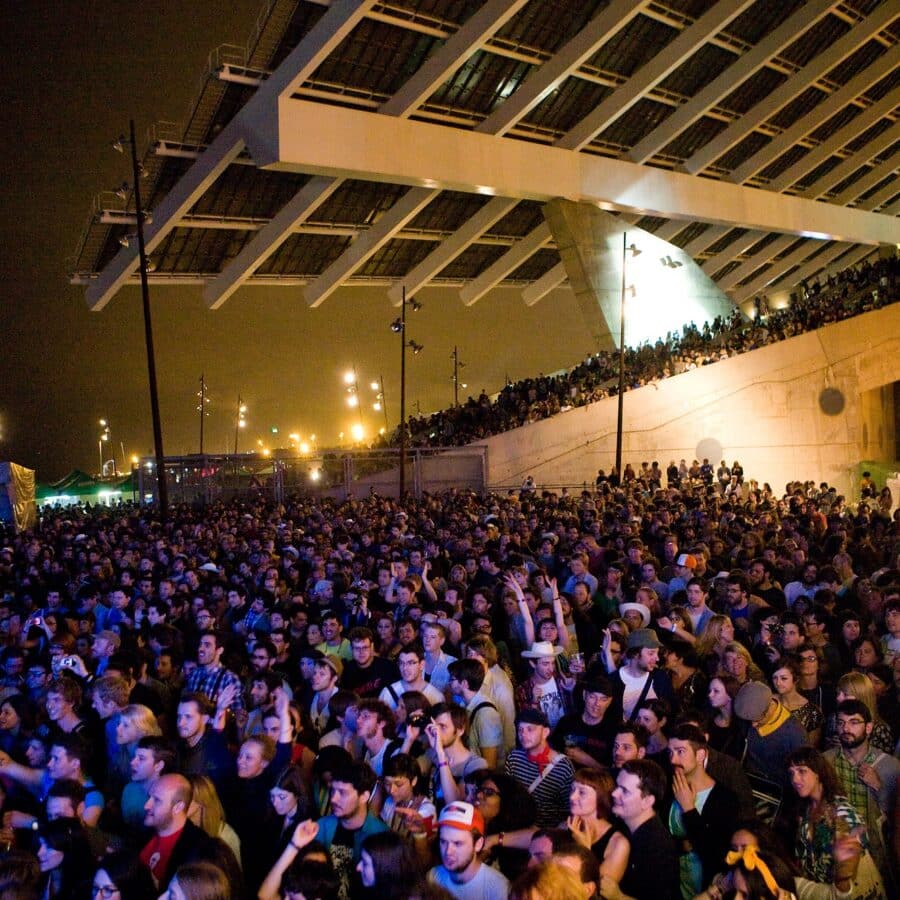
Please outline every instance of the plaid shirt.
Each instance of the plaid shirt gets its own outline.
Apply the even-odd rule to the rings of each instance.
[[[863,821],[867,821],[868,811],[869,789],[859,774],[859,767],[853,764],[844,753],[843,748],[838,747],[832,760],[838,780],[841,794],[845,796]],[[870,747],[869,751],[859,765],[866,764],[871,766],[880,752]],[[871,826],[876,823],[866,823]]]
[[[231,711],[235,712],[243,709],[242,685],[238,676],[221,665],[209,667],[199,667],[189,674],[184,691],[205,694],[214,705],[221,691],[231,684],[237,685],[236,697],[230,707]]]

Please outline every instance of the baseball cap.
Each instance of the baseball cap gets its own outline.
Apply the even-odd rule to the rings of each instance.
[[[697,564],[697,560],[693,555],[684,553],[678,556],[676,560],[676,565],[686,567],[692,570],[696,568]]]
[[[454,801],[444,807],[440,814],[438,822],[438,827],[450,827],[471,832],[477,832],[480,836],[485,834],[485,825],[482,813],[470,803],[459,801]]]

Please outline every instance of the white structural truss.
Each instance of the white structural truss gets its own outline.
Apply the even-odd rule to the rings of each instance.
[[[433,284],[454,286],[462,304],[471,305],[502,285],[514,286],[529,306],[566,284],[567,275],[539,206],[558,197],[597,205],[678,246],[739,303],[762,291],[783,290],[829,265],[864,258],[882,246],[899,244],[900,89],[893,80],[900,64],[900,6],[893,0],[877,3],[866,13],[836,0],[786,0],[783,15],[770,0],[712,0],[695,19],[662,0],[484,0],[467,18],[455,19],[465,5],[446,1],[382,3],[377,0],[301,0],[292,5],[267,4],[260,31],[267,43],[246,48],[246,64],[214,64],[183,139],[156,137],[148,156],[154,176],[175,166],[179,176],[156,180],[172,187],[147,191],[152,216],[144,229],[154,282],[201,284],[208,307],[217,309],[246,284],[302,285],[305,302],[316,308],[343,285],[378,285],[394,305]],[[134,209],[102,197],[82,238],[73,280],[86,285],[87,305],[99,311],[135,276],[138,260],[134,242],[119,248],[119,238],[134,226]],[[289,179],[287,190],[271,190],[279,179]]]

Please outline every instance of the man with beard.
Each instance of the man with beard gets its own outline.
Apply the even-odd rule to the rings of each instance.
[[[212,704],[217,704],[219,696],[224,690],[231,688],[231,710],[236,713],[243,709],[241,685],[239,677],[224,666],[220,661],[225,648],[215,631],[206,631],[201,634],[197,649],[197,657],[198,667],[189,675],[185,685],[185,692],[204,694]]]
[[[220,694],[220,705],[215,709],[203,694],[183,694],[177,708],[176,726],[180,740],[178,747],[178,771],[186,775],[199,774],[208,776],[221,793],[226,787],[234,771],[234,759],[228,748],[222,731],[217,730],[210,725],[214,713],[223,715],[235,688],[230,688]]]
[[[838,704],[836,715],[839,747],[828,750],[824,755],[833,764],[838,781],[840,794],[846,797],[866,824],[872,854],[884,879],[890,877],[892,869],[897,869],[896,846],[893,855],[889,849],[898,842],[893,826],[896,820],[897,791],[900,778],[900,762],[895,758],[872,747],[869,740],[873,727],[872,715],[868,707],[858,699],[847,699]],[[887,822],[887,836],[881,824]]]
[[[509,886],[507,879],[496,870],[477,859],[484,845],[485,824],[481,813],[471,804],[456,800],[444,808],[438,820],[441,865],[431,869],[427,879],[447,891],[458,900],[504,900],[508,896]]]
[[[734,811],[737,801],[733,793],[710,777],[706,770],[708,747],[704,734],[694,725],[684,724],[676,727],[669,737],[668,751],[672,773],[672,787],[673,801],[666,820],[671,834],[680,844],[679,858],[682,893],[686,896],[694,896],[703,890],[719,870],[729,844],[729,831],[734,820]]]
[[[371,767],[364,763],[351,763],[337,767],[333,773],[329,793],[332,813],[319,820],[318,838],[328,851],[341,882],[339,897],[344,900],[351,896],[356,867],[360,860],[362,842],[368,835],[387,830],[387,825],[369,811],[368,804],[376,785],[376,776]]]
[[[784,592],[788,610],[792,607],[797,598],[801,596],[806,596],[811,604],[816,591],[819,587],[818,568],[815,563],[807,562],[802,569],[800,578],[785,585]]]
[[[676,706],[676,699],[668,673],[658,668],[660,643],[654,630],[641,628],[630,633],[627,638],[626,663],[611,676],[612,686],[622,706],[624,718],[628,721],[633,721],[639,704],[648,699],[664,699]]]
[[[164,892],[176,871],[184,863],[205,860],[210,862],[217,861],[221,854],[231,854],[230,850],[188,820],[188,810],[192,801],[192,789],[189,781],[182,775],[174,773],[160,776],[150,789],[145,809],[144,824],[154,832],[153,836],[140,852],[139,857],[142,864],[147,867],[158,889]]]

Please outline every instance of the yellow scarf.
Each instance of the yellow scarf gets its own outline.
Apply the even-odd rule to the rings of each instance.
[[[778,703],[777,711],[773,719],[769,722],[757,726],[758,733],[761,737],[765,737],[773,733],[787,721],[790,717],[790,712],[782,704]]]

